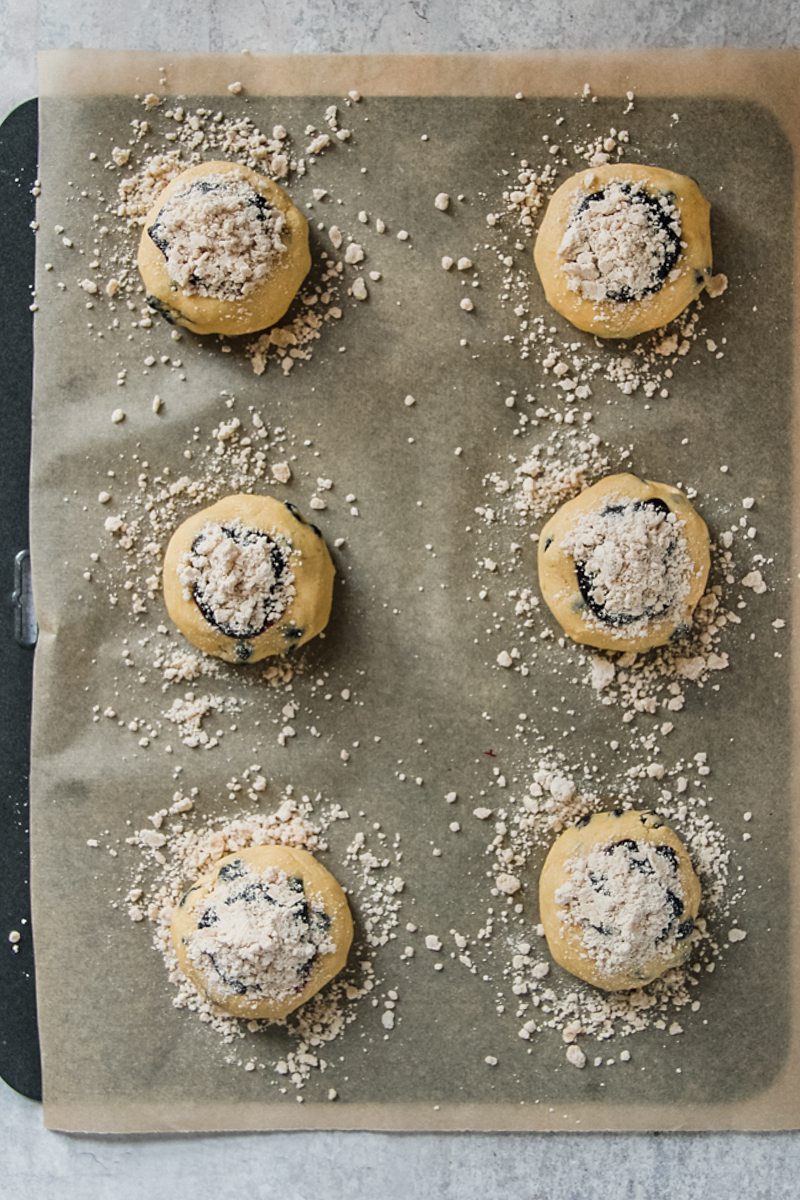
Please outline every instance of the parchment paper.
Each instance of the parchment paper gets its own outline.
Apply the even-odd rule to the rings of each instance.
[[[119,863],[85,847],[95,831],[136,827],[171,794],[174,761],[207,797],[250,760],[254,729],[227,734],[221,749],[201,756],[178,745],[172,763],[160,753],[125,752],[89,714],[118,670],[120,629],[107,607],[86,602],[78,568],[97,541],[97,469],[122,443],[109,411],[123,400],[112,384],[115,370],[128,365],[126,450],[136,441],[143,459],[176,462],[193,425],[208,433],[221,416],[217,393],[224,388],[310,437],[336,467],[336,493],[356,492],[363,513],[356,528],[333,508],[320,522],[329,537],[346,532],[350,545],[330,636],[312,652],[334,681],[358,677],[363,708],[327,716],[326,737],[279,754],[267,741],[261,763],[277,787],[289,781],[366,811],[402,837],[412,919],[423,927],[450,928],[482,906],[485,830],[467,819],[457,844],[447,842],[445,792],[456,788],[468,813],[492,766],[482,753],[534,701],[524,678],[487,670],[480,615],[467,603],[474,558],[465,533],[482,498],[481,478],[513,440],[497,386],[526,388],[532,370],[502,343],[507,321],[482,289],[480,322],[467,329],[478,359],[457,347],[463,320],[438,259],[452,245],[470,247],[485,236],[483,203],[457,209],[447,230],[431,201],[438,191],[492,194],[511,151],[538,147],[556,99],[574,121],[584,80],[602,97],[591,118],[620,123],[620,96],[636,88],[638,140],[654,160],[699,178],[714,204],[715,259],[735,283],[725,306],[726,370],[702,362],[677,380],[669,400],[646,411],[639,399],[596,410],[600,435],[635,442],[635,469],[653,478],[696,480],[730,506],[758,494],[759,550],[776,558],[774,616],[789,616],[793,509],[792,452],[797,364],[797,54],[670,51],[635,55],[411,58],[172,57],[63,51],[42,57],[40,221],[31,511],[35,596],[41,632],[36,661],[31,790],[32,882],[46,1122],[57,1129],[97,1131],[305,1128],[440,1129],[694,1129],[795,1128],[800,1113],[798,1021],[800,1010],[797,763],[790,763],[798,658],[774,658],[754,606],[746,612],[718,693],[692,694],[670,744],[676,752],[712,749],[716,820],[737,839],[743,809],[757,813],[752,842],[740,854],[748,889],[739,914],[749,940],[702,984],[707,1027],[689,1023],[679,1050],[655,1029],[634,1042],[638,1070],[571,1070],[554,1036],[523,1052],[514,1019],[496,1016],[493,989],[449,962],[439,976],[424,959],[404,972],[391,943],[381,966],[399,979],[402,1023],[384,1043],[377,1011],[367,1008],[339,1045],[342,1069],[307,1086],[304,1103],[276,1096],[259,1076],[225,1068],[199,1023],[170,1006],[170,989],[147,934],[108,908],[121,881]],[[369,99],[350,154],[367,168],[363,206],[412,231],[414,253],[398,242],[381,249],[386,283],[320,343],[313,360],[284,380],[274,370],[257,380],[244,363],[183,339],[189,386],[158,382],[168,404],[163,424],[144,419],[154,385],[138,373],[139,340],[129,364],[86,336],[83,304],[56,302],[56,223],[65,224],[65,180],[80,185],[96,143],[131,118],[131,93],[160,92],[162,66],[174,93],[225,98],[231,80],[244,82],[253,118],[266,128],[289,112],[295,128],[355,87]],[[620,717],[576,688],[584,745],[602,758]],[[552,738],[560,726],[548,706],[568,685],[540,678],[535,721]],[[375,731],[384,741],[342,768],[338,748]],[[79,244],[87,242],[92,211],[73,200],[66,211]],[[317,473],[312,450],[298,465],[300,504]],[[395,778],[400,756],[426,783],[413,789]],[[152,353],[170,353],[169,330],[158,323],[151,336]],[[326,178],[353,177],[353,157],[326,165]],[[679,154],[671,143],[669,113],[680,107]],[[502,767],[524,779],[524,754],[517,750]],[[324,1102],[326,1089],[345,1075],[339,1103]],[[419,398],[412,417],[401,401],[407,392]],[[432,844],[447,850],[433,869]],[[704,314],[713,337],[717,311]]]

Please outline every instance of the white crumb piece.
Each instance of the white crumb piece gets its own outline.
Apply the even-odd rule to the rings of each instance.
[[[114,146],[111,152],[111,157],[114,163],[118,166],[126,166],[130,159],[130,149]]]
[[[312,510],[322,511],[327,509],[327,502],[321,497],[315,495],[310,498],[309,505]]]
[[[158,414],[162,409],[163,405],[163,400],[157,393],[153,398],[151,407],[154,414]]]
[[[580,1069],[585,1067],[586,1063],[586,1056],[579,1046],[573,1043],[568,1046],[566,1052],[566,1057],[568,1062],[575,1067]]]
[[[441,265],[443,269],[447,271],[451,270],[454,264],[454,259],[451,257],[446,255],[441,258]]]
[[[626,1062],[630,1061],[631,1057],[630,1051],[624,1049],[620,1052],[619,1057],[620,1061]]]
[[[125,419],[126,415],[123,409],[117,408],[112,412],[111,417],[111,421],[116,424],[122,423]]]
[[[339,227],[335,225],[331,225],[329,229],[329,234],[330,240],[335,249],[339,249],[343,243],[344,237]]]
[[[498,1063],[498,1058],[492,1055],[488,1055],[484,1057],[484,1062],[488,1065],[492,1067],[496,1066]]]
[[[465,256],[461,256],[457,261],[456,265],[458,271],[467,271],[473,268],[473,263],[471,259]]]
[[[330,135],[322,133],[312,139],[306,148],[305,153],[308,156],[312,156],[317,155],[331,145]]]
[[[460,302],[460,307],[463,311],[468,312],[472,312],[475,306],[472,300],[468,297],[464,297]]]
[[[513,664],[513,660],[507,651],[503,650],[497,656],[496,661],[498,666],[505,668],[510,668]]]
[[[381,1016],[381,1023],[385,1030],[389,1030],[393,1029],[395,1024],[395,1015],[394,1011],[390,1009],[385,1009]]]
[[[397,239],[403,241],[407,241],[410,235],[408,231],[404,229],[400,229],[397,234]]]
[[[616,669],[612,660],[596,657],[592,659],[591,674],[591,687],[596,691],[601,691],[613,682],[616,673]]]
[[[749,510],[753,508],[755,504],[755,501],[753,497],[745,497],[742,501],[742,505],[745,509]]]
[[[743,930],[735,927],[728,930],[728,939],[729,943],[735,943],[743,941],[747,937],[747,933]]]
[[[284,484],[288,484],[292,477],[292,472],[289,463],[284,461],[272,464],[270,469],[272,477],[277,481]]]
[[[143,103],[146,108],[150,109],[158,107],[161,103],[161,97],[154,93],[147,93],[143,99]]]
[[[386,225],[384,221],[380,218],[376,218],[375,225],[375,229],[378,234],[383,234],[386,230]]]
[[[404,398],[404,406],[411,407],[415,405],[416,401],[414,396],[408,393]]]
[[[330,1101],[334,1101],[338,1099],[338,1091],[334,1088],[329,1088],[327,1094],[327,1099]]]
[[[445,211],[449,208],[450,198],[447,193],[442,192],[437,194],[434,200],[434,207],[440,211]]]
[[[485,807],[476,807],[473,811],[473,815],[479,820],[483,821],[488,819],[492,816],[493,810]]]
[[[353,297],[360,301],[364,301],[368,299],[368,290],[365,281],[362,277],[358,277],[354,282],[351,289]]]
[[[457,792],[452,791],[445,794],[445,799],[447,803],[451,804],[456,802],[457,798]]]
[[[111,499],[111,494],[106,491],[100,491],[97,498],[100,504],[104,504],[108,503]]]
[[[349,99],[355,103],[357,103],[362,99],[361,94],[358,90],[354,89],[348,92]]]
[[[670,1036],[676,1036],[682,1034],[684,1031],[682,1027],[676,1020],[669,1025],[668,1032]]]
[[[496,882],[497,888],[505,894],[510,896],[518,892],[521,886],[520,880],[516,876],[505,873],[497,875]]]
[[[753,570],[741,579],[742,586],[752,589],[755,594],[762,594],[767,591],[767,585],[762,576],[760,570]]]
[[[713,298],[717,298],[723,294],[727,289],[728,285],[728,279],[726,275],[722,274],[718,274],[710,278],[706,285],[706,291],[709,297]]]
[[[351,265],[357,264],[364,260],[365,254],[363,247],[358,243],[352,242],[348,244],[345,253],[345,262]]]
[[[227,91],[233,95],[240,95],[244,90],[244,85],[239,81],[235,81],[227,85]]]
[[[98,287],[96,283],[90,279],[85,278],[79,282],[82,290],[91,295],[96,295],[98,292]]]
[[[425,936],[425,944],[427,949],[434,952],[440,951],[442,947],[442,943],[436,935],[430,934]]]
[[[15,930],[11,930],[8,935],[8,941],[13,945],[17,945],[21,939],[21,935],[19,931]]]

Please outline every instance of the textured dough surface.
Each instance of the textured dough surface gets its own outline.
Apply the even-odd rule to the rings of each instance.
[[[207,161],[182,171],[159,195],[146,217],[139,245],[137,264],[149,298],[170,319],[198,334],[216,333],[232,336],[254,332],[274,325],[287,311],[311,266],[307,221],[282,188],[267,177],[240,164],[226,161]],[[196,180],[209,176],[231,173],[248,184],[285,218],[282,237],[286,247],[267,278],[249,295],[235,299],[220,299],[208,296],[190,295],[183,291],[169,275],[164,255],[148,233],[167,200]]]
[[[534,248],[534,259],[549,304],[576,327],[604,338],[628,338],[664,326],[675,318],[702,292],[712,274],[712,254],[710,224],[710,205],[692,179],[658,167],[624,163],[589,167],[566,180],[552,196],[539,229]],[[623,302],[589,300],[569,288],[559,248],[576,206],[582,195],[594,192],[615,181],[642,183],[651,195],[669,193],[680,214],[682,251],[676,265],[677,278],[665,280],[658,290],[641,298]]]
[[[710,568],[710,553],[708,529],[685,495],[674,486],[640,479],[629,472],[606,477],[562,505],[542,529],[538,544],[538,576],[543,598],[563,630],[573,641],[609,651],[643,651],[663,644],[690,627],[695,607],[704,593]],[[582,514],[602,510],[604,506],[621,499],[635,501],[661,500],[683,522],[682,531],[690,558],[694,568],[688,591],[683,600],[660,619],[649,620],[645,629],[637,633],[626,627],[604,626],[590,609],[580,589],[575,559],[563,544]]]
[[[345,894],[336,879],[306,850],[279,845],[265,845],[240,850],[221,859],[189,887],[174,911],[171,928],[172,939],[180,968],[200,992],[225,1011],[238,1018],[279,1021],[307,1001],[336,976],[345,965],[353,937],[353,921]],[[306,896],[315,907],[321,907],[330,919],[329,934],[336,950],[316,958],[302,991],[280,1001],[249,998],[245,995],[219,994],[207,978],[190,960],[185,941],[197,927],[198,915],[205,909],[213,895],[220,870],[239,858],[259,872],[270,866],[302,879]]]
[[[562,919],[556,893],[569,878],[568,863],[575,858],[586,857],[594,848],[612,845],[630,839],[638,843],[671,848],[677,860],[676,877],[680,883],[683,905],[682,921],[694,925],[700,906],[701,888],[688,854],[680,838],[659,816],[650,812],[617,810],[593,815],[588,821],[564,830],[552,845],[542,869],[539,886],[540,918],[552,957],[565,970],[596,987],[610,991],[627,990],[644,986],[684,960],[690,951],[694,939],[690,931],[679,942],[673,939],[661,950],[654,945],[652,959],[635,970],[621,970],[614,974],[606,974],[587,950],[580,927],[572,921]]]
[[[256,662],[266,657],[284,654],[302,645],[325,629],[330,615],[335,569],[325,542],[316,527],[306,523],[294,509],[272,497],[263,495],[235,494],[193,514],[178,527],[168,544],[163,567],[163,587],[165,603],[170,617],[182,634],[204,653],[232,662]],[[288,536],[294,548],[290,561],[295,580],[295,594],[278,620],[263,632],[251,638],[232,637],[206,619],[193,597],[186,598],[178,573],[182,561],[208,522],[222,524],[237,520],[247,527]]]

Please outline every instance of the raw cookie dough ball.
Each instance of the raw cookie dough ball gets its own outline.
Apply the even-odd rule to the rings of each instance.
[[[691,948],[702,893],[690,859],[679,837],[655,813],[616,810],[593,815],[561,833],[550,849],[541,872],[539,889],[540,917],[553,959],[570,973],[599,988],[612,991],[640,988],[683,961]]]
[[[237,1018],[280,1020],[313,996],[343,969],[353,937],[353,922],[346,898],[336,879],[307,851],[279,845],[264,845],[241,850],[220,860],[189,887],[174,910],[170,932],[181,970],[211,1002]]]
[[[307,221],[283,189],[265,176],[234,162],[210,161],[183,170],[161,193],[146,217],[138,252],[138,266],[148,294],[148,302],[170,319],[196,333],[245,334],[272,326],[284,315],[311,266]]]
[[[318,527],[305,522],[295,506],[265,495],[230,495],[186,519],[173,534],[166,551],[163,570],[164,599],[170,617],[183,635],[203,652],[232,662],[255,662],[272,655],[281,655],[300,646],[324,630],[330,615],[335,568]]]
[[[628,338],[669,323],[697,296],[711,279],[712,261],[709,205],[694,180],[657,167],[619,163],[587,168],[564,182],[551,198],[535,243],[534,257],[548,303],[578,328],[607,338]]]
[[[710,567],[709,533],[705,524],[683,493],[670,485],[642,480],[631,474],[623,473],[606,477],[561,506],[544,527],[538,542],[538,572],[542,596],[564,631],[574,641],[610,651],[644,651],[685,633],[691,624],[693,611],[704,593]]]

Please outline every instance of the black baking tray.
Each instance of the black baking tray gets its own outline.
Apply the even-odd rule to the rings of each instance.
[[[0,803],[2,807],[2,834],[0,838],[0,1075],[12,1088],[32,1099],[41,1099],[41,1074],[36,1005],[29,880],[29,766],[34,624],[28,604],[28,513],[33,341],[34,232],[35,198],[32,193],[38,162],[38,113],[36,100],[30,100],[13,111],[0,126],[0,293],[3,303],[3,333],[0,339],[0,397],[3,405],[0,431],[0,569],[2,573],[3,619],[0,635]],[[22,934],[16,954],[7,938],[13,929]]]

